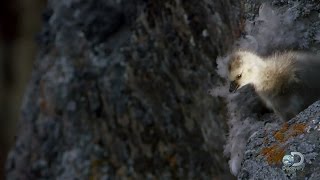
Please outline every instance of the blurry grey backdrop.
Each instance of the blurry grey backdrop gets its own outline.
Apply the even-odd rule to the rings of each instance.
[[[26,86],[30,76],[32,67],[36,54],[36,33],[39,32],[41,25],[41,14],[46,3],[46,0],[5,0],[0,2],[0,110],[0,117],[1,121],[0,130],[0,179],[3,179],[3,173],[4,165],[8,151],[13,142],[17,127],[17,120],[19,119],[21,103]]]

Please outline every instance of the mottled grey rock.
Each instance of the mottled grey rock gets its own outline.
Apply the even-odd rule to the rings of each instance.
[[[252,136],[248,142],[244,160],[238,178],[243,179],[320,179],[319,172],[319,165],[320,161],[318,155],[320,151],[319,133],[320,127],[319,121],[317,120],[320,116],[320,101],[317,101],[312,105],[290,121],[272,129],[265,130],[264,128],[260,130],[253,136]],[[282,159],[284,155],[292,153],[290,152],[299,152],[303,154],[305,159],[305,166],[303,170],[296,170],[296,176],[291,176],[285,173],[282,169]]]
[[[299,1],[289,0],[274,0],[270,1],[266,0],[245,0],[245,13],[247,20],[244,34],[246,35],[240,41],[240,47],[251,49],[262,55],[267,55],[275,51],[295,50],[305,50],[319,52],[319,33],[320,19],[319,14],[320,6],[319,2],[312,0],[303,0]]]
[[[221,80],[215,72],[216,57],[225,53],[239,35],[240,5],[237,0],[202,1],[183,1],[105,0],[96,0],[92,1],[78,0],[54,1],[49,0],[47,10],[44,15],[43,29],[38,38],[40,49],[31,80],[23,102],[19,134],[7,162],[7,179],[185,179],[207,179],[230,177],[226,159],[222,155],[227,126],[222,115],[226,114],[221,98],[211,98],[207,91],[213,84]]]

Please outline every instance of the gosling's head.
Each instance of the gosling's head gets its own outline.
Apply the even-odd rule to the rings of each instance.
[[[264,62],[259,56],[251,52],[245,51],[238,51],[232,54],[231,54],[228,66],[229,75],[229,79],[231,83],[229,91],[233,92],[242,87],[248,84],[250,84],[255,85],[255,84],[259,78],[258,75],[259,69],[263,66]]]

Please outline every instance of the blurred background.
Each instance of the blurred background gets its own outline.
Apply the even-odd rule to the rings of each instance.
[[[41,28],[41,15],[44,9],[47,0],[4,0],[0,2],[0,110],[0,117],[1,121],[0,128],[0,168],[1,180],[4,176],[4,169],[7,153],[14,141],[14,138],[16,134],[16,127],[20,114],[21,103],[26,86],[30,77],[33,64],[36,57],[37,47],[35,41],[35,37]]]

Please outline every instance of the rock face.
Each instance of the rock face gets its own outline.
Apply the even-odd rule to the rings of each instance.
[[[132,0],[95,0],[91,1],[79,0],[53,1],[49,0],[47,10],[44,15],[44,27],[38,39],[41,48],[23,104],[18,136],[7,162],[7,179],[163,179],[210,179],[229,176],[227,161],[222,154],[227,126],[224,120],[226,112],[222,98],[211,98],[206,91],[221,80],[215,71],[216,65],[215,58],[225,53],[239,35],[240,5],[237,0],[201,1],[160,0],[156,1]]]
[[[275,50],[297,49],[317,51],[320,42],[319,3],[313,0],[295,1],[274,0],[262,5],[263,0],[256,1],[246,0],[243,4],[236,0],[198,1],[165,0],[161,1],[129,0],[77,0],[55,1],[49,0],[47,10],[44,14],[44,27],[37,41],[41,48],[22,107],[20,130],[15,145],[11,151],[6,165],[8,179],[230,179],[230,170],[241,179],[272,179],[301,178],[319,179],[318,166],[319,143],[318,138],[319,109],[320,103],[316,103],[297,117],[286,123],[277,122],[276,117],[263,109],[252,88],[247,87],[232,95],[228,94],[226,87],[224,58],[218,58],[234,47],[239,47],[254,50],[261,55],[267,55]],[[289,177],[281,169],[282,156],[296,150],[305,155],[305,170],[296,172],[295,177]],[[246,19],[242,19],[242,14],[240,9],[244,9]],[[223,156],[223,151],[230,157],[228,167],[228,159]],[[206,91],[213,88],[210,92],[213,97]]]
[[[275,51],[292,50],[306,50],[319,52],[319,40],[320,35],[319,26],[320,26],[319,17],[320,4],[316,1],[312,0],[302,0],[298,2],[291,0],[274,0],[270,1],[266,0],[246,0],[245,5],[246,27],[244,33],[246,35],[241,38],[238,44],[243,48],[247,48],[255,51],[261,55],[267,55]]]
[[[320,147],[319,135],[320,125],[320,101],[318,101],[302,112],[296,117],[281,126],[273,127],[266,127],[262,128],[249,139],[242,167],[238,177],[240,179],[308,179],[313,180],[320,179],[319,168],[320,161],[319,157]],[[282,159],[284,155],[288,155],[292,152],[300,152],[304,157],[304,163],[305,165],[303,170],[296,170],[294,175],[287,173],[281,169],[283,166]],[[299,162],[299,159],[294,161]]]

